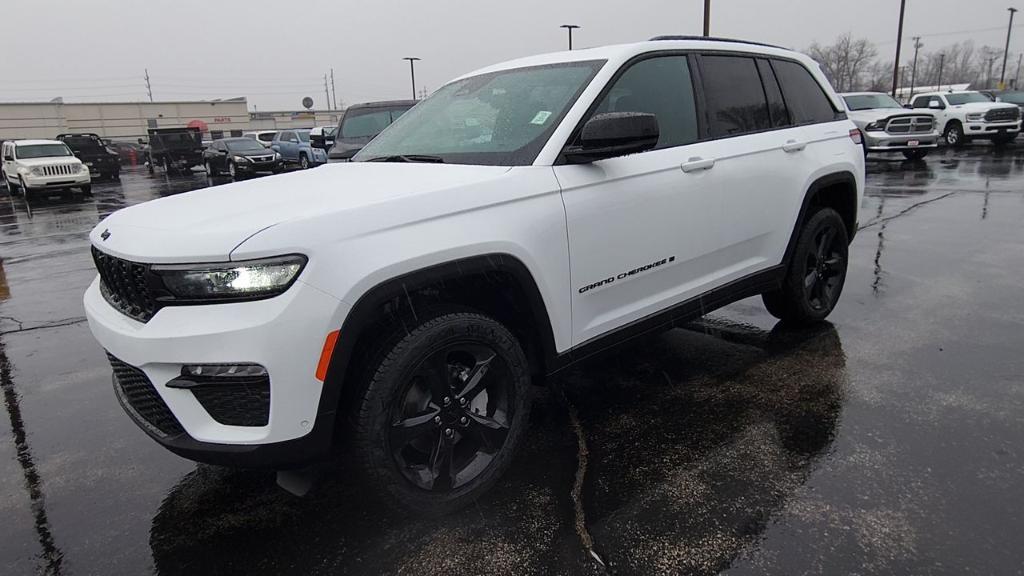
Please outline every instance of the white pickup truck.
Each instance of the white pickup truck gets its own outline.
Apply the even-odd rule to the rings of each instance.
[[[1015,139],[1021,130],[1021,120],[1020,109],[1017,105],[992,101],[980,92],[968,91],[951,92],[924,93],[916,95],[911,102],[911,109],[927,109],[934,114],[947,144],[951,146],[960,146],[973,139],[989,139],[996,145],[1004,145]]]

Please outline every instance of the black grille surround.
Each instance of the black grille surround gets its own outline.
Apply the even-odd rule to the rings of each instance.
[[[91,250],[93,259],[101,279],[101,293],[106,301],[122,313],[141,322],[148,322],[162,305],[155,295],[162,286],[159,277],[153,273],[149,264],[136,263],[109,255],[92,246]]]
[[[1020,108],[1015,106],[1013,107],[1003,107],[990,110],[986,113],[984,119],[988,122],[1017,121],[1020,117]]]
[[[183,435],[185,431],[180,423],[160,396],[147,376],[141,370],[125,363],[107,352],[108,358],[113,369],[113,381],[115,392],[124,409],[142,426],[149,432],[157,437],[164,438]]]

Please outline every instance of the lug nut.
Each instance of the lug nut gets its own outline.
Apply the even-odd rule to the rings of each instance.
[[[444,433],[446,437],[450,438],[454,435],[454,431],[450,428],[446,428],[444,432]]]
[[[459,397],[459,402],[460,406],[465,406],[467,402],[466,398],[464,397],[460,398]]]
[[[449,397],[445,397],[443,400],[444,405],[447,406],[451,404],[451,398]]]
[[[435,416],[433,420],[435,424],[441,424],[442,420],[440,416]]]
[[[464,426],[468,424],[468,418],[464,416],[460,418],[460,424]]]

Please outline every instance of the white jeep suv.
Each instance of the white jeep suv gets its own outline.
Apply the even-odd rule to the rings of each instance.
[[[420,512],[444,512],[478,498],[507,468],[528,424],[530,388],[576,361],[647,332],[669,328],[742,298],[762,294],[769,312],[795,325],[822,320],[840,297],[863,191],[864,163],[859,130],[846,118],[841,101],[812,60],[789,50],[747,43],[672,37],[639,43],[536,56],[490,67],[454,80],[406,113],[355,156],[353,162],[168,197],[120,210],[102,221],[90,235],[98,275],[83,298],[90,326],[114,367],[114,389],[127,413],[155,440],[186,458],[235,466],[285,468],[326,458],[337,441],[348,442],[370,489]]]
[[[21,192],[26,198],[44,191],[78,188],[86,194],[91,194],[91,179],[89,168],[79,160],[63,142],[52,140],[14,140],[4,142],[0,151],[3,166],[0,170],[0,178],[8,189]]]
[[[924,158],[931,149],[937,148],[940,135],[934,115],[927,111],[908,111],[889,95],[875,92],[842,93],[841,95],[847,106],[848,116],[863,133],[865,153],[873,152],[880,153],[900,152],[909,160],[918,160]]]
[[[927,109],[934,114],[946,143],[952,146],[960,146],[972,139],[989,139],[996,145],[1003,145],[1015,139],[1021,130],[1021,111],[1017,105],[992,101],[980,92],[966,91],[955,91],[918,94],[911,100],[912,109]]]

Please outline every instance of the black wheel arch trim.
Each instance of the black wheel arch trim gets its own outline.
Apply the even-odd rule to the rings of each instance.
[[[790,262],[798,240],[800,231],[808,216],[808,211],[817,194],[822,190],[838,184],[850,186],[854,191],[854,205],[850,207],[854,216],[848,231],[848,240],[851,244],[857,232],[857,215],[859,207],[857,203],[857,181],[853,173],[848,171],[839,171],[822,176],[813,182],[808,188],[805,194],[796,220],[781,264],[787,268]]]

